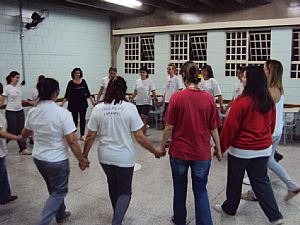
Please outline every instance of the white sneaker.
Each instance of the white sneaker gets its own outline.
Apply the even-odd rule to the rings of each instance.
[[[271,225],[283,225],[284,223],[283,219],[282,218],[275,221],[271,222]]]
[[[243,184],[248,185],[250,185],[250,181],[248,177],[245,177],[243,180]]]
[[[222,204],[216,204],[211,207],[218,212],[223,213],[225,213],[222,208],[221,205]]]
[[[32,155],[32,151],[28,149],[25,149],[20,152],[18,153],[21,155]]]

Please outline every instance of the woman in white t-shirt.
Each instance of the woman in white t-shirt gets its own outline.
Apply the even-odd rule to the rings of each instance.
[[[5,86],[2,95],[1,101],[2,105],[5,100],[6,100],[6,106],[5,115],[7,122],[7,132],[11,133],[16,135],[21,134],[22,128],[23,130],[25,120],[25,116],[24,111],[22,105],[22,93],[18,84],[19,83],[20,75],[17,71],[12,71],[6,78],[7,82],[7,86]],[[19,153],[22,155],[31,155],[31,151],[27,149],[26,139],[21,139],[23,140],[17,140],[17,142],[19,146]]]
[[[217,97],[220,105],[220,110],[222,114],[226,113],[226,108],[224,104],[223,103],[223,99],[221,90],[218,83],[214,78],[213,70],[212,69],[210,65],[205,65],[202,69],[202,74],[203,78],[199,84],[198,87],[199,89],[207,92],[211,94],[214,98]]]
[[[33,134],[34,142],[33,151],[32,155],[36,166],[46,182],[49,196],[41,213],[35,225],[49,225],[55,216],[57,223],[61,223],[65,221],[66,218],[70,216],[70,212],[65,211],[66,207],[64,203],[64,199],[68,191],[68,182],[70,170],[68,158],[68,147],[69,147],[79,162],[79,165],[82,170],[89,166],[89,162],[83,157],[75,132],[76,129],[71,114],[68,110],[58,106],[55,102],[57,99],[59,92],[59,85],[56,80],[49,78],[45,78],[37,84],[37,87],[39,95],[39,101],[36,107],[31,108],[26,118],[25,127],[22,132],[22,136],[25,138]]]
[[[100,89],[97,96],[96,103],[96,104],[102,101],[103,101],[104,97],[106,92],[107,86],[110,80],[116,77],[117,73],[117,69],[113,67],[110,67],[109,69],[109,73],[107,77],[102,78],[100,86]]]
[[[143,123],[134,104],[127,102],[126,97],[126,93],[127,87],[126,82],[122,77],[118,76],[109,82],[106,94],[103,102],[99,104],[93,109],[88,125],[89,130],[86,137],[83,154],[87,158],[89,152],[98,133],[99,138],[98,151],[98,157],[100,164],[104,171],[107,177],[110,198],[114,213],[112,221],[112,225],[119,225],[121,224],[130,202],[132,190],[132,180],[135,161],[135,150],[132,133],[138,143],[152,153],[158,158],[165,154],[165,150],[156,150],[149,141],[142,131]]]
[[[150,111],[152,105],[152,101],[151,94],[153,95],[153,98],[156,104],[158,101],[154,84],[152,80],[148,78],[149,76],[148,70],[147,67],[143,66],[139,69],[141,78],[137,80],[136,81],[134,88],[134,92],[131,98],[131,102],[135,99],[137,109],[139,113],[144,124],[143,130],[145,134],[146,132],[146,127],[148,115]]]
[[[9,182],[8,175],[6,167],[6,164],[5,157],[7,153],[7,149],[6,140],[9,139],[14,140],[18,140],[22,138],[21,136],[17,136],[6,132],[6,121],[1,112],[0,114],[0,204],[3,205],[17,199],[17,195],[11,195],[10,183]],[[3,90],[3,86],[0,82],[0,94],[2,94]]]
[[[230,108],[231,105],[234,100],[242,94],[244,88],[243,84],[242,79],[244,75],[244,71],[246,70],[246,67],[242,66],[237,69],[237,73],[236,74],[239,81],[235,86],[233,91],[232,100],[228,103],[227,108],[227,109]]]

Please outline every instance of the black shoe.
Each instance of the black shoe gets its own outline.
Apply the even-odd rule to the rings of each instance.
[[[274,159],[278,162],[283,159],[283,155],[282,155],[276,151],[274,155]]]
[[[67,218],[71,216],[71,213],[68,211],[66,211],[64,217],[60,219],[56,219],[56,221],[58,224],[63,223],[67,220]]]
[[[10,197],[7,202],[3,203],[0,204],[3,205],[13,201],[17,199],[18,197],[13,195],[11,196]]]

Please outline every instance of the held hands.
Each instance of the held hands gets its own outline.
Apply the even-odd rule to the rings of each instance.
[[[83,158],[79,163],[79,166],[82,171],[89,167],[90,162],[89,162],[87,158]]]
[[[225,106],[223,106],[220,108],[220,112],[223,114],[226,114],[227,111]]]
[[[221,149],[218,149],[215,145],[213,155],[216,157],[219,162],[222,160],[223,155],[221,151]]]
[[[159,158],[165,156],[166,155],[166,151],[165,148],[161,148],[161,147],[157,149],[156,150],[155,154],[154,152],[155,158]]]

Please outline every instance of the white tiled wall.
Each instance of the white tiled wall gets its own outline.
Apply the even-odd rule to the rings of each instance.
[[[23,92],[24,98],[27,98],[32,88],[35,84],[38,76],[40,74],[57,79],[60,84],[61,91],[60,98],[64,95],[66,84],[71,79],[70,72],[75,67],[80,67],[83,71],[83,75],[89,86],[91,93],[97,93],[99,89],[100,79],[106,75],[111,64],[110,35],[110,21],[109,17],[101,16],[97,14],[85,11],[57,7],[57,6],[41,4],[35,6],[25,1],[24,6],[24,16],[30,16],[33,11],[45,8],[49,10],[49,16],[37,29],[33,30],[25,31],[23,40],[24,44],[24,48],[26,84],[23,88]],[[6,76],[11,70],[16,70],[22,73],[18,18],[19,13],[18,0],[0,0],[0,80],[4,85]]]

